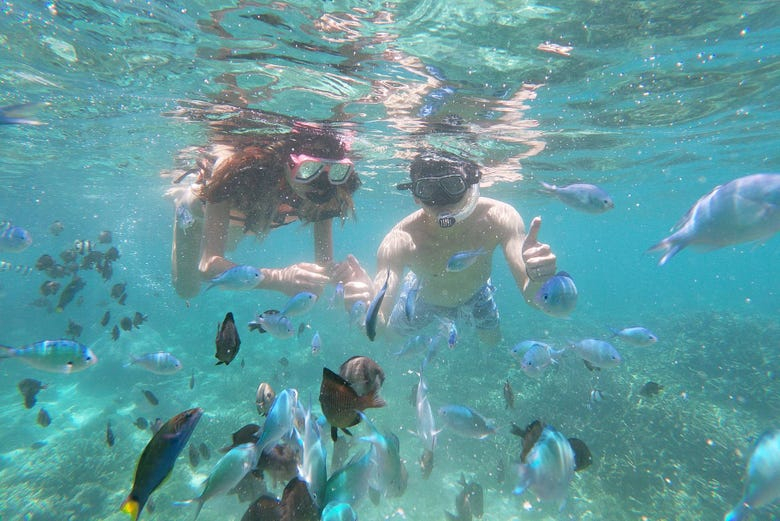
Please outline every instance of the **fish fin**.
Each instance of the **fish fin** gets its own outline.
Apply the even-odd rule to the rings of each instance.
[[[350,436],[354,436],[353,435],[347,428],[341,428],[342,431],[346,434]]]
[[[674,234],[664,239],[658,243],[650,247],[647,251],[649,253],[662,252],[663,254],[658,262],[659,267],[663,265],[688,244],[676,240],[672,241],[676,234]]]
[[[583,359],[583,362],[586,368],[591,371],[601,370],[601,368],[592,364],[592,363],[587,360]]]
[[[540,185],[541,185],[540,191],[543,193],[552,194],[557,190],[557,186],[546,183],[542,181],[540,181]]]
[[[227,363],[221,360],[214,364],[217,365],[223,364],[228,365]]]
[[[338,429],[335,427],[331,426],[331,438],[334,443],[337,441],[338,435]]]
[[[140,504],[138,500],[135,499],[129,494],[120,507],[120,511],[127,513],[130,515],[133,521],[137,520],[143,505]]]

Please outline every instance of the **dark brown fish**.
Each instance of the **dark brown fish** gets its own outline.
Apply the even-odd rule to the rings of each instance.
[[[346,361],[340,366],[339,375],[350,383],[351,387],[356,391],[359,396],[366,395],[371,392],[377,393],[384,383],[385,378],[385,374],[381,367],[371,358],[364,356],[353,356]]]
[[[191,377],[189,381],[189,387],[190,389],[194,389],[195,384],[195,380],[194,369],[191,374]]]
[[[105,259],[112,262],[118,260],[120,257],[119,251],[116,247],[112,246],[105,252]]]
[[[106,326],[107,324],[110,320],[110,311],[107,310],[102,317],[100,322],[101,326]]]
[[[60,294],[59,301],[55,309],[57,312],[61,312],[73,299],[79,291],[85,287],[86,283],[79,276],[74,276],[72,280],[67,284]]]
[[[44,427],[48,427],[51,423],[51,418],[47,411],[43,408],[41,408],[37,416],[37,422],[40,426]]]
[[[577,438],[567,438],[575,456],[575,471],[579,471],[584,469],[591,465],[592,461],[592,456],[586,444],[581,440]]]
[[[272,479],[275,484],[287,482],[298,474],[298,452],[294,445],[286,443],[278,443],[264,449],[259,458],[257,465],[257,470],[263,473],[264,478],[270,483]]]
[[[144,322],[148,320],[148,315],[145,315],[139,312],[135,312],[132,319],[133,326],[137,327],[136,328],[140,327]]]
[[[220,449],[220,452],[225,453],[237,446],[246,443],[256,443],[260,436],[261,430],[261,426],[257,424],[251,423],[244,426],[232,433],[232,443]]]
[[[217,365],[223,364],[228,365],[232,362],[239,350],[240,344],[240,340],[233,316],[232,312],[228,312],[222,324],[217,326],[216,345],[216,352],[215,356],[218,360]]]
[[[19,382],[17,386],[24,399],[24,406],[29,409],[35,405],[37,401],[36,396],[41,389],[46,389],[47,385],[35,379],[25,378]]]
[[[640,395],[646,397],[651,397],[659,394],[664,388],[663,386],[653,381],[649,381],[643,385],[639,392]]]
[[[63,250],[59,255],[60,259],[66,264],[70,263],[74,261],[78,258],[78,252],[73,249]]]
[[[376,396],[376,391],[372,391],[360,397],[348,380],[333,372],[327,368],[323,368],[323,375],[319,399],[323,413],[331,427],[331,437],[335,443],[337,436],[337,429],[341,429],[351,436],[347,428],[358,424],[361,420],[356,411],[362,411],[368,408],[378,408],[387,405],[381,397]]]
[[[48,269],[53,267],[56,263],[52,256],[47,254],[43,254],[36,260],[35,268],[40,271],[48,270]]]
[[[298,477],[293,477],[285,487],[280,503],[281,511],[281,521],[319,521],[320,518],[319,511],[314,503],[305,481]]]
[[[84,327],[70,319],[67,327],[65,332],[65,336],[69,337],[74,340],[82,334]]]
[[[80,265],[80,269],[88,270],[93,268],[95,265],[99,265],[103,260],[103,253],[98,251],[92,251],[83,257]]]
[[[41,295],[45,296],[49,296],[55,294],[59,291],[60,287],[60,283],[56,281],[51,280],[47,280],[40,286],[39,291]]]
[[[160,484],[165,480],[172,470],[177,458],[189,439],[202,415],[203,410],[199,408],[193,408],[185,411],[175,416],[162,425],[145,447],[137,463],[132,490],[122,504],[120,510],[131,515],[133,521],[137,520],[149,497]]]
[[[526,457],[529,452],[541,435],[544,425],[538,420],[534,420],[524,429],[521,428],[514,423],[511,426],[511,433],[522,438],[522,443],[521,462],[525,462]]]
[[[133,327],[133,323],[131,318],[129,317],[123,317],[120,321],[120,328],[126,331],[131,331]]]
[[[143,390],[143,393],[148,402],[152,405],[155,406],[159,404],[159,400],[158,399],[151,391],[147,390]]]
[[[106,442],[109,447],[113,447],[115,443],[115,436],[111,427],[110,421],[107,422],[106,431]]]
[[[101,231],[98,237],[98,242],[102,244],[107,244],[112,242],[112,232],[107,230],[103,230],[105,231]]]
[[[240,520],[243,521],[278,521],[282,519],[282,514],[280,502],[276,497],[266,494],[261,496],[251,504]]]
[[[205,442],[201,442],[199,446],[199,450],[201,455],[204,459],[209,460],[211,455],[211,454],[210,450],[208,446]]]
[[[45,270],[47,275],[53,278],[60,278],[64,277],[67,273],[65,267],[59,264],[55,264]]]
[[[505,409],[514,409],[514,393],[510,383],[508,380],[506,380],[503,389],[503,395],[505,402]]]
[[[117,299],[122,296],[125,292],[126,288],[126,283],[117,283],[112,286],[110,294],[112,298]]]
[[[480,517],[484,514],[484,495],[483,488],[477,482],[466,482],[465,476],[461,475],[460,483],[463,488],[456,497],[455,501],[456,511],[457,514],[445,513],[448,520],[455,521],[471,521],[473,516]]]
[[[434,452],[426,449],[424,449],[423,453],[420,459],[420,466],[422,474],[422,479],[428,479],[432,471],[434,464]]]
[[[289,366],[289,360],[285,357],[281,357],[278,361],[281,366],[286,368],[287,367]]]
[[[114,325],[111,332],[112,339],[115,341],[119,338],[120,334],[120,331],[118,326],[116,325]]]
[[[143,417],[139,417],[135,420],[134,424],[138,429],[142,430],[146,429],[149,425],[149,423],[147,419]]]
[[[108,259],[104,259],[102,262],[98,263],[96,269],[101,275],[104,281],[110,280],[113,275],[113,269],[112,262]]]
[[[200,455],[197,448],[193,444],[189,444],[189,462],[192,468],[197,468],[200,462]]]

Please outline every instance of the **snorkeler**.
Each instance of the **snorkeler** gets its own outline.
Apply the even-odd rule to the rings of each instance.
[[[233,249],[245,234],[253,234],[261,240],[273,230],[296,221],[312,223],[314,243],[314,262],[299,262],[286,267],[270,268],[259,262],[260,281],[254,288],[272,290],[292,295],[302,291],[320,293],[338,267],[333,262],[332,222],[335,217],[344,220],[354,212],[353,194],[361,184],[351,159],[347,157],[348,146],[335,132],[320,125],[296,123],[291,132],[280,135],[268,135],[224,129],[217,124],[211,126],[223,132],[215,132],[211,145],[199,151],[195,168],[174,180],[179,182],[190,175],[196,176],[192,184],[175,191],[176,211],[172,256],[172,279],[177,292],[182,298],[191,298],[199,293],[203,281],[210,280],[237,265],[225,257],[226,250]]]
[[[366,285],[376,288],[383,284],[389,270],[388,287],[380,313],[380,324],[401,335],[407,336],[438,319],[455,321],[464,318],[473,323],[483,341],[493,345],[500,340],[499,313],[493,297],[494,289],[491,283],[492,253],[500,245],[518,287],[529,304],[533,305],[534,294],[548,278],[556,273],[556,257],[547,244],[538,243],[537,236],[541,223],[539,216],[533,220],[528,234],[518,212],[508,204],[479,195],[481,172],[474,162],[443,151],[426,150],[413,160],[410,167],[411,182],[398,185],[398,190],[410,190],[421,208],[398,222],[380,244],[377,254],[377,275],[374,281],[355,280],[344,286],[349,295],[364,294]],[[349,257],[354,269],[356,260]]]

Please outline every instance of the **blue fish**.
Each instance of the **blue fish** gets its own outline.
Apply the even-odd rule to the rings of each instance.
[[[378,314],[388,286],[390,271],[388,268],[386,280],[379,292],[375,296],[368,308],[366,315],[366,332],[368,337],[372,342],[375,338],[376,334],[376,323],[378,318]]]
[[[36,103],[23,103],[25,104],[9,105],[11,106],[0,107],[0,125],[30,125],[34,126],[45,125],[45,123],[27,117],[25,113],[29,112],[32,108],[42,104]],[[48,103],[43,104],[48,106]]]
[[[259,269],[248,265],[238,265],[232,267],[210,280],[211,284],[206,288],[208,290],[214,287],[219,287],[225,290],[243,290],[252,289],[262,282],[264,276]]]
[[[541,182],[543,192],[554,195],[561,201],[568,206],[589,213],[602,213],[614,208],[614,203],[610,195],[605,191],[599,187],[591,184],[574,184],[562,187]]]
[[[647,346],[657,342],[658,338],[649,329],[639,326],[634,327],[629,327],[618,330],[610,329],[614,335],[631,344],[639,346]]]
[[[758,440],[749,459],[745,475],[745,482],[743,495],[738,505],[725,516],[724,521],[740,521],[745,520],[750,511],[766,506],[776,501],[780,496],[780,430],[773,430],[763,434]]]
[[[317,295],[313,293],[304,291],[297,294],[290,298],[284,307],[281,311],[282,314],[288,317],[295,317],[306,313],[310,311],[318,299]]]
[[[325,504],[338,503],[346,503],[355,508],[368,493],[369,485],[369,479],[375,467],[371,457],[374,451],[373,446],[368,451],[361,455],[356,455],[343,467],[335,471],[327,481],[325,495]]]
[[[529,489],[540,499],[546,501],[558,501],[562,508],[568,494],[569,485],[574,476],[576,464],[575,455],[570,443],[563,435],[549,425],[544,427],[539,438],[527,454],[524,462],[519,466],[519,481],[514,493],[518,495]]]
[[[473,250],[461,251],[454,254],[450,257],[447,263],[446,270],[448,272],[460,272],[472,266],[480,256],[486,255],[488,253],[484,248],[480,247],[479,249]]]
[[[311,351],[312,355],[317,355],[320,353],[322,346],[322,341],[319,332],[316,330],[311,340],[311,345],[310,343]]]
[[[415,278],[414,286],[409,289],[406,294],[404,304],[404,311],[407,321],[412,322],[416,315],[416,307],[419,296],[420,286],[419,279]]]
[[[365,321],[367,309],[367,304],[363,301],[356,301],[352,306],[349,313],[349,321],[350,327],[362,327],[365,325]]]
[[[532,343],[522,355],[521,368],[527,375],[533,378],[539,378],[550,365],[557,363],[558,358],[563,354],[565,350],[555,350],[547,344],[540,342],[531,341]]]
[[[160,375],[167,375],[174,374],[182,369],[182,363],[174,356],[168,352],[155,352],[146,354],[136,357],[131,355],[131,361],[125,364],[124,367],[135,365],[139,366],[152,373]]]
[[[261,314],[256,316],[255,320],[249,322],[248,326],[250,331],[258,330],[261,333],[269,333],[276,338],[283,339],[292,338],[295,333],[295,329],[291,321],[287,317],[276,310],[267,310]]]
[[[0,225],[0,252],[20,253],[29,247],[32,243],[32,238],[28,231],[18,226],[13,225],[9,222],[2,222]]]
[[[561,271],[559,273],[545,281],[534,297],[533,302],[538,307],[544,312],[549,315],[562,318],[567,316],[573,311],[576,306],[578,295],[576,286],[570,275],[567,272]]]
[[[658,265],[663,265],[684,247],[691,246],[706,250],[711,250],[739,243],[767,240],[780,230],[780,174],[756,174],[739,178],[714,188],[711,192],[700,198],[676,225],[672,234],[650,248],[648,252],[663,252]]]
[[[447,405],[439,408],[438,412],[446,427],[463,436],[476,439],[483,439],[496,432],[496,428],[492,421],[487,420],[479,413],[467,406],[463,405]]]
[[[86,369],[96,364],[98,360],[90,348],[73,340],[60,339],[58,340],[44,340],[19,348],[0,346],[0,359],[9,358],[17,359],[30,366],[47,372],[68,374]]]
[[[598,368],[610,368],[618,366],[623,361],[618,351],[608,342],[596,339],[585,339],[578,342],[571,344],[571,348],[584,360],[589,369]]]

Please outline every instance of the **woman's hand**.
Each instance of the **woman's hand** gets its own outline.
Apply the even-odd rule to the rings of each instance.
[[[349,312],[356,301],[370,302],[374,294],[373,281],[366,271],[360,264],[356,257],[350,254],[345,261],[335,265],[332,270],[331,275],[331,280],[344,282],[344,295],[345,307]]]
[[[304,291],[310,292],[320,295],[324,287],[331,282],[331,278],[327,274],[327,269],[314,263],[300,262],[284,268],[276,269],[262,269],[265,278],[258,287],[265,289],[269,289],[279,291],[291,296]]]
[[[532,283],[541,282],[556,274],[556,257],[549,245],[538,241],[538,235],[541,224],[541,218],[537,216],[532,221],[528,232],[522,246],[522,255],[525,266],[526,274]]]

